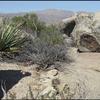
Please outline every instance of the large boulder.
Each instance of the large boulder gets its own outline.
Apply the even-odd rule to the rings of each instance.
[[[83,92],[87,91],[85,89],[79,80],[76,76],[76,75],[70,72],[70,73],[68,72],[72,70],[69,68],[67,72],[66,73],[66,74],[63,72],[58,71],[55,69],[47,71],[48,72],[42,71],[40,72],[32,71],[32,69],[30,69],[31,76],[26,77],[22,79],[10,89],[7,93],[2,99],[39,99],[43,98],[48,99],[78,99],[86,98],[86,94]],[[65,67],[67,67],[66,65]],[[82,82],[83,84],[83,81]]]
[[[68,29],[68,25],[72,26],[71,25],[71,24],[74,25],[72,29],[73,29],[72,32],[70,32],[68,36],[72,37],[72,38],[74,41],[76,45],[76,46],[80,52],[100,52],[100,16],[99,18],[100,14],[98,13],[94,13],[96,14],[90,13],[80,13],[78,14],[73,17],[66,20],[63,20],[63,21],[66,25],[65,29],[63,30],[67,29],[66,30]],[[74,24],[71,23],[74,22]],[[65,33],[67,33],[66,31]]]

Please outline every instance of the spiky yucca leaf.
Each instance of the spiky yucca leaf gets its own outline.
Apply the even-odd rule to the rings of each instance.
[[[22,46],[26,39],[26,36],[22,36],[22,32],[18,29],[19,25],[18,26],[14,26],[14,25],[9,24],[4,26],[3,26],[2,30],[0,32],[0,51],[14,50],[11,48],[20,48],[18,47]]]

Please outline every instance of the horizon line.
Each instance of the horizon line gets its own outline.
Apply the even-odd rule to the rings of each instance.
[[[76,11],[72,10],[67,9],[69,10],[65,9],[61,9],[57,8],[58,9],[54,8],[51,8],[47,9],[41,9],[33,10],[27,11],[29,10],[23,11],[13,11],[7,12],[9,11],[5,12],[0,12],[0,13],[4,14],[8,14],[12,13],[10,14],[19,13],[34,13],[32,12],[36,13],[34,12],[40,12],[48,10],[57,10],[61,11],[59,10],[64,11],[66,11],[77,12],[75,13],[80,12],[90,12],[91,13],[100,12],[100,11],[92,11],[80,10]]]

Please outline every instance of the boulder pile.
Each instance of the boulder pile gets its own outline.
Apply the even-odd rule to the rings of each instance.
[[[98,13],[78,13],[80,14],[75,14],[74,16],[63,20],[63,25],[62,29],[64,33],[65,34],[69,37],[72,38],[73,41],[75,45],[81,53],[82,52],[100,52],[100,16],[99,18],[100,14]],[[71,31],[68,31],[69,30]]]

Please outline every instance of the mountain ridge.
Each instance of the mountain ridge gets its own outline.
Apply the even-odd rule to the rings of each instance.
[[[67,10],[53,9],[44,9],[46,10],[34,11],[26,12],[12,13],[0,13],[0,17],[9,17],[10,18],[16,16],[23,16],[27,13],[33,13],[37,14],[38,18],[42,21],[43,21],[47,24],[56,24],[60,22],[61,20],[62,22],[62,19],[70,17],[74,15],[74,12]]]

